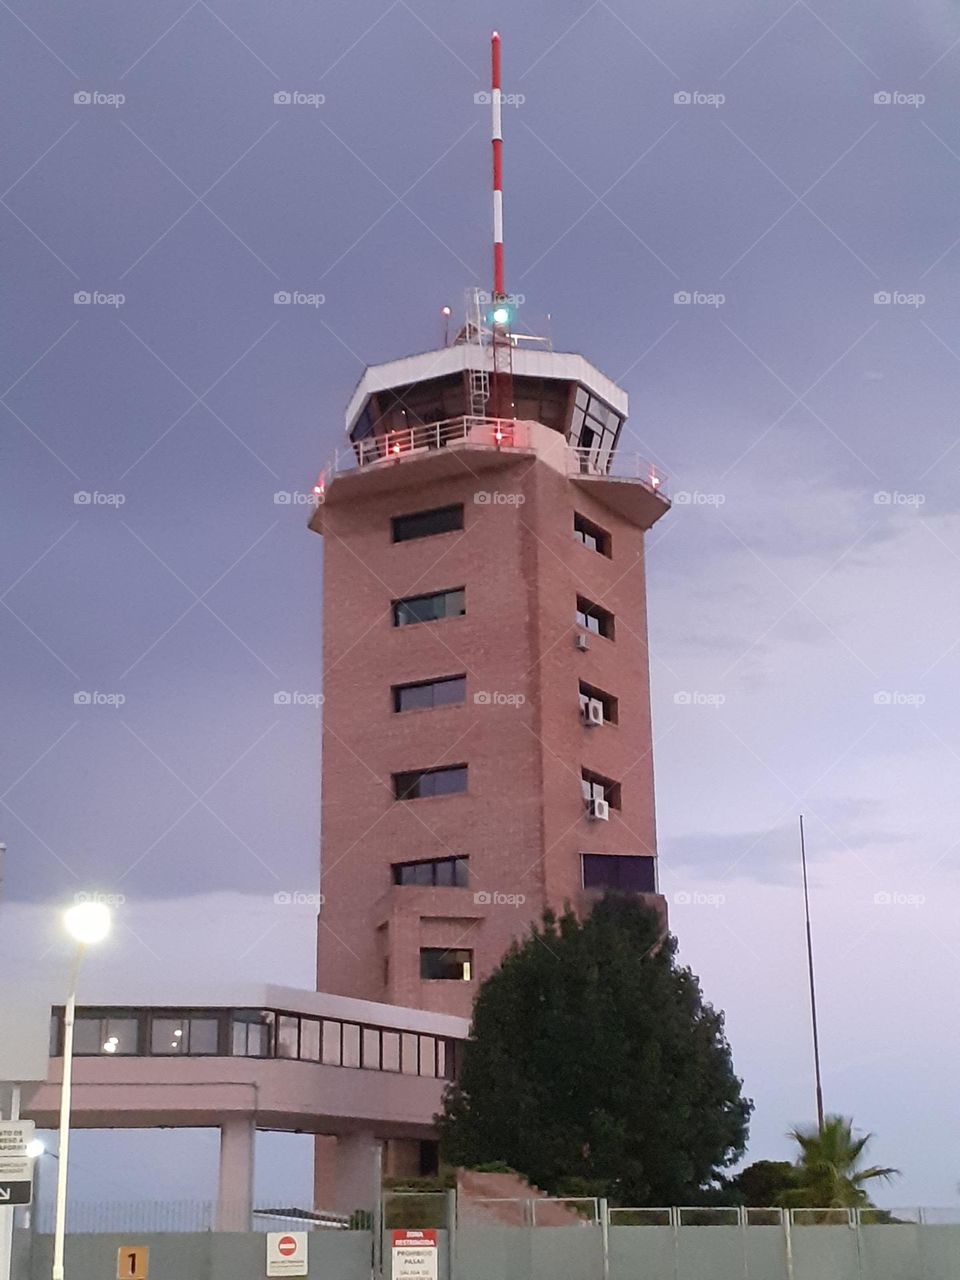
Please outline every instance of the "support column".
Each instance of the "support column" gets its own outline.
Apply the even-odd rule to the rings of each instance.
[[[219,1178],[216,1223],[216,1231],[249,1231],[252,1225],[255,1123],[251,1117],[241,1116],[223,1120],[220,1129]]]
[[[350,1213],[357,1209],[372,1210],[379,1195],[379,1181],[381,1165],[381,1141],[370,1131],[359,1131],[338,1138],[334,1156],[335,1177],[333,1210],[342,1213]]]
[[[12,1268],[14,1220],[15,1216],[15,1209],[9,1206],[0,1207],[0,1280],[10,1280]],[[10,1119],[16,1122],[20,1117],[20,1085],[12,1085],[11,1090],[11,1110]],[[2,1118],[2,1110],[0,1110],[0,1118]]]

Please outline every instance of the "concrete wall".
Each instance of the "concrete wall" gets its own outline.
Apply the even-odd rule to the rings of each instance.
[[[69,1280],[115,1280],[119,1247],[145,1244],[149,1249],[149,1280],[262,1280],[266,1273],[265,1259],[266,1237],[264,1233],[129,1234],[121,1235],[104,1234],[76,1235],[67,1238],[65,1252],[65,1273]],[[369,1232],[312,1232],[308,1248],[309,1276],[318,1280],[370,1280],[371,1237]],[[50,1236],[38,1236],[31,1242],[27,1232],[17,1232],[12,1280],[49,1280],[52,1266],[52,1241]]]
[[[835,1280],[957,1280],[960,1275],[960,1225],[870,1225],[857,1230],[844,1226],[805,1226],[792,1229],[792,1271],[788,1265],[785,1233],[781,1227],[691,1226],[611,1227],[609,1231],[609,1269],[605,1276],[601,1227],[585,1224],[579,1227],[462,1227],[456,1232],[454,1268],[449,1270],[447,1232],[439,1232],[440,1280]],[[66,1240],[66,1280],[114,1280],[119,1247],[137,1244],[150,1246],[149,1280],[260,1280],[265,1274],[265,1239],[263,1233],[131,1234],[75,1235]],[[313,1232],[309,1249],[310,1276],[325,1280],[370,1280],[371,1237],[369,1232]],[[12,1280],[49,1280],[52,1258],[51,1237],[16,1232]],[[389,1241],[385,1249],[389,1277]]]

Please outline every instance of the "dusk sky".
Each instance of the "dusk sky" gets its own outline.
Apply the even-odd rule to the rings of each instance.
[[[320,712],[310,702],[276,706],[276,692],[322,693],[319,538],[307,531],[306,495],[343,438],[343,409],[365,365],[438,346],[444,304],[461,316],[468,286],[490,286],[489,109],[473,100],[487,86],[490,29],[504,38],[506,287],[523,296],[522,324],[591,359],[631,395],[621,448],[666,471],[675,506],[647,537],[660,877],[681,951],[726,1019],[736,1066],[755,1105],[749,1159],[789,1157],[788,1128],[815,1119],[796,816],[806,814],[826,1104],[877,1135],[871,1156],[904,1172],[879,1198],[888,1205],[956,1205],[960,1178],[957,1055],[960,594],[960,81],[960,5],[944,0],[856,3],[530,0],[524,6],[388,0],[133,0],[0,0],[5,54],[2,225],[4,260],[2,686],[3,979],[68,971],[56,910],[85,889],[123,896],[115,935],[86,971],[156,984],[203,975],[310,986],[314,978],[314,909],[275,905],[275,892],[318,890]],[[78,1135],[76,1196],[213,1196],[215,1135]],[[309,1139],[265,1138],[257,1191],[267,1198],[308,1195]],[[119,1147],[144,1163],[100,1187],[95,1172]],[[313,294],[318,305],[275,305],[277,291]],[[375,672],[378,653],[368,644],[354,657]]]

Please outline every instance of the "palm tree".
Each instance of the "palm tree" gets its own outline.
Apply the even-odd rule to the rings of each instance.
[[[821,1130],[815,1127],[793,1129],[789,1136],[798,1143],[800,1150],[796,1163],[800,1187],[784,1192],[779,1202],[786,1207],[847,1208],[871,1206],[871,1201],[863,1184],[877,1180],[888,1181],[899,1175],[899,1170],[887,1167],[872,1166],[861,1168],[859,1162],[873,1134],[854,1138],[851,1119],[838,1115],[827,1115]]]

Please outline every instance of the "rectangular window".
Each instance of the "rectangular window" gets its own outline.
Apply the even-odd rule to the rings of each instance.
[[[461,503],[411,514],[394,517],[392,521],[392,540],[396,543],[464,529],[464,509]]]
[[[614,639],[614,615],[607,610],[582,596],[578,595],[576,601],[576,623],[587,630],[612,640]]]
[[[583,885],[585,889],[616,890],[628,892],[656,893],[656,874],[655,859],[649,856],[596,854],[582,854]]]
[[[574,513],[574,537],[586,547],[608,558],[612,558],[612,540],[609,532],[578,513]]]
[[[305,1061],[318,1062],[320,1058],[321,1036],[321,1025],[319,1019],[305,1017],[300,1020],[300,1059]]]
[[[473,961],[473,953],[469,950],[434,948],[420,948],[420,970],[421,978],[426,980],[471,981]]]
[[[299,1055],[299,1019],[291,1015],[279,1015],[277,1022],[277,1057],[288,1059],[297,1059]]]
[[[273,1045],[274,1015],[268,1011],[235,1010],[233,1014],[232,1043],[234,1056],[265,1057],[273,1057]]]
[[[154,1017],[151,1021],[151,1053],[158,1056],[215,1055],[219,1052],[219,1024],[215,1017]]]
[[[345,1022],[342,1026],[342,1065],[346,1067],[360,1067],[360,1029],[359,1025]]]
[[[362,1031],[362,1064],[363,1068],[379,1070],[381,1066],[381,1053],[380,1032],[376,1029],[364,1027]]]
[[[410,597],[394,601],[393,606],[393,620],[396,627],[429,622],[465,615],[465,588],[457,588],[430,594]]]
[[[423,709],[431,709],[451,705],[462,704],[465,700],[466,679],[464,675],[457,675],[393,686],[392,691],[394,712],[401,712]]]
[[[322,1062],[327,1065],[341,1065],[341,1022],[324,1019],[322,1025]]]
[[[621,809],[621,791],[620,784],[590,770],[583,769],[581,773],[582,781],[582,791],[585,802],[594,799],[605,800],[612,809]]]
[[[411,885],[449,887],[466,887],[468,883],[468,858],[448,857],[393,864],[392,868],[394,884],[407,886]]]
[[[437,1077],[437,1042],[434,1037],[421,1035],[419,1039],[419,1075],[429,1077]]]
[[[419,1075],[418,1050],[418,1037],[415,1033],[403,1032],[401,1036],[401,1069],[404,1074]]]
[[[582,387],[577,389],[568,442],[577,450],[580,462],[580,471],[585,474],[604,474],[608,473],[623,421],[618,414],[598,398],[589,394]]]
[[[400,1068],[400,1036],[398,1032],[383,1030],[382,1035],[382,1070],[398,1072]]]
[[[75,1019],[73,1052],[78,1056],[110,1055],[130,1056],[138,1054],[139,1025],[136,1017],[105,1017],[89,1014],[78,1014]]]
[[[459,764],[393,774],[394,795],[396,799],[405,800],[436,797],[462,793],[467,790],[467,764]]]
[[[580,680],[579,685],[579,695],[580,705],[585,718],[587,713],[584,709],[591,700],[600,703],[603,709],[603,718],[606,723],[618,724],[618,717],[619,703],[616,697],[597,687]]]

